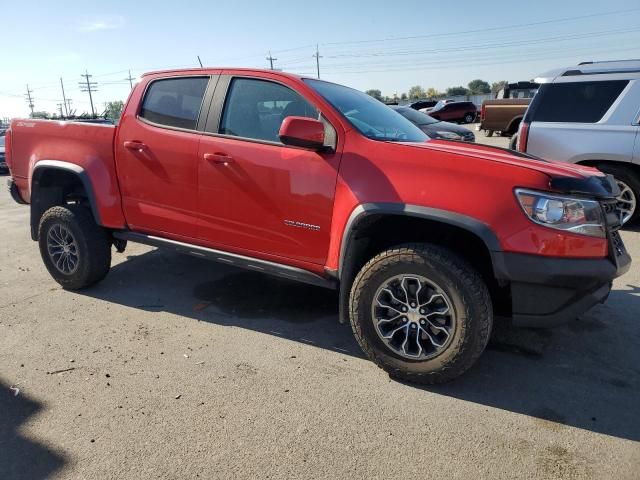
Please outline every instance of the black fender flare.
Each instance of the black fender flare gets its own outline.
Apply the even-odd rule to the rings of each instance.
[[[79,179],[85,191],[92,213],[97,224],[102,225],[100,214],[98,208],[94,189],[90,178],[85,169],[78,165],[69,162],[57,160],[40,160],[35,165],[32,171],[30,183],[30,191],[31,197],[30,201],[31,207],[31,235],[33,240],[37,239],[38,224],[40,216],[43,212],[38,212],[40,208],[38,197],[40,186],[40,181],[44,173],[53,170],[64,171],[72,174]]]
[[[337,276],[340,280],[344,274],[345,260],[350,241],[360,222],[371,215],[401,215],[415,217],[446,224],[466,230],[474,234],[483,241],[491,255],[496,275],[500,269],[500,263],[502,249],[497,236],[489,226],[478,220],[462,214],[434,208],[401,203],[371,203],[361,204],[353,210],[345,226],[342,238]]]

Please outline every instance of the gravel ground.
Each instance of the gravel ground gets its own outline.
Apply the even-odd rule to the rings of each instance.
[[[0,399],[0,479],[75,478],[247,478],[345,478],[638,479],[640,467],[640,265],[616,281],[610,299],[580,319],[555,330],[516,330],[499,326],[488,349],[468,375],[446,386],[423,388],[394,381],[362,356],[348,327],[337,324],[336,297],[331,291],[274,279],[185,256],[131,244],[125,254],[115,254],[112,271],[103,283],[82,292],[66,292],[50,279],[28,234],[28,207],[15,205],[4,190],[0,195]],[[640,258],[640,232],[623,233],[633,258]]]

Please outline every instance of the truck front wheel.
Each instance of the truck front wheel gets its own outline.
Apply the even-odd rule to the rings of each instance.
[[[413,244],[396,247],[378,254],[365,265],[354,280],[350,295],[350,321],[358,343],[369,358],[393,377],[412,382],[424,384],[442,383],[454,379],[466,371],[477,359],[487,345],[493,322],[492,305],[488,290],[481,276],[468,263],[448,249],[431,244]]]
[[[110,269],[111,257],[111,242],[107,231],[103,228],[96,224],[91,212],[85,207],[80,205],[66,205],[49,208],[42,216],[39,224],[38,239],[40,251],[44,264],[51,275],[63,288],[73,290],[85,288],[103,279]]]

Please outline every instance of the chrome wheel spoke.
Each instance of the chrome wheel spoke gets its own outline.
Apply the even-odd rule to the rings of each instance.
[[[622,219],[622,223],[626,223],[633,215],[637,207],[637,199],[635,194],[631,188],[625,183],[616,178],[616,182],[620,190],[620,195],[616,199],[616,209],[620,212]]]
[[[52,262],[56,269],[62,273],[68,275],[72,274],[77,270],[79,259],[77,245],[75,238],[70,230],[64,226],[59,224],[55,224],[47,231],[47,251]]]
[[[424,277],[415,275],[398,275],[389,279],[380,286],[374,297],[372,305],[372,318],[377,334],[386,346],[399,356],[416,360],[425,360],[438,355],[448,347],[452,339],[456,326],[456,317],[450,300],[444,290],[432,281]]]

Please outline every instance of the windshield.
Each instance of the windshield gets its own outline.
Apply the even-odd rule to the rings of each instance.
[[[427,125],[432,124],[440,122],[439,121],[422,112],[416,110],[412,108],[401,107],[399,108],[392,108],[396,111],[416,125]]]
[[[433,111],[437,111],[442,109],[447,103],[446,102],[441,100],[442,101],[438,101],[436,105],[433,107]]]
[[[343,86],[319,80],[307,79],[304,80],[335,108],[363,135],[373,140],[390,141],[423,142],[430,138],[411,122],[395,112],[389,107],[365,93]]]

